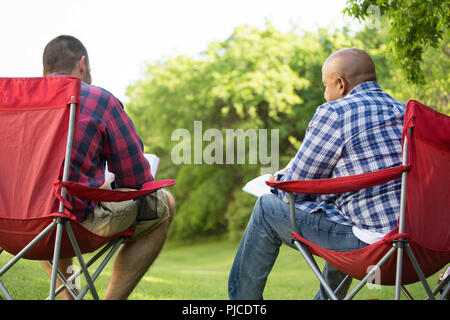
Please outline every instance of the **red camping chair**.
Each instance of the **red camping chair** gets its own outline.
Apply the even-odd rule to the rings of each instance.
[[[73,136],[75,131],[80,99],[80,80],[69,76],[39,78],[0,78],[0,248],[16,256],[0,269],[0,278],[21,258],[53,261],[49,298],[53,299],[65,286],[56,289],[56,276],[60,277],[66,287],[74,293],[69,282],[81,273],[85,276],[87,284],[77,297],[82,298],[89,288],[95,300],[99,298],[93,282],[125,238],[133,234],[132,229],[107,237],[97,235],[84,228],[69,211],[70,205],[65,199],[67,193],[90,200],[107,201],[121,201],[139,198],[160,188],[175,184],[173,180],[152,181],[145,184],[140,191],[119,191],[90,188],[68,181]],[[58,259],[77,256],[82,271],[66,280],[58,270]],[[109,249],[111,249],[92,277],[87,268]],[[82,254],[94,251],[105,245],[89,262],[85,263]],[[0,280],[0,289],[8,299],[12,299],[4,284]],[[60,172],[64,173],[61,181],[59,178]]]
[[[439,113],[414,100],[407,102],[403,134],[403,161],[401,166],[358,175],[328,179],[285,181],[270,181],[266,183],[290,194],[291,222],[294,230],[292,234],[294,242],[331,298],[337,300],[336,293],[349,277],[362,280],[344,299],[351,299],[378,272],[380,285],[395,285],[395,299],[400,299],[400,289],[411,299],[403,285],[421,281],[430,299],[434,299],[441,290],[441,300],[449,293],[450,282],[448,277],[432,292],[425,278],[434,274],[450,262],[450,211],[449,207],[450,191],[450,117]],[[358,250],[347,252],[336,252],[322,248],[301,237],[292,219],[295,213],[292,193],[307,194],[328,194],[350,192],[380,184],[402,177],[400,214],[397,227],[389,233],[381,240]],[[334,292],[325,281],[311,253],[322,258],[348,276]],[[405,250],[410,259],[404,259],[403,254]]]

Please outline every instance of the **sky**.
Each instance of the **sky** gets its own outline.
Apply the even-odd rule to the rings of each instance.
[[[178,54],[194,56],[207,49],[207,44],[212,41],[223,41],[231,35],[235,27],[245,25],[262,28],[268,19],[279,31],[286,32],[291,31],[294,24],[303,30],[315,30],[319,27],[335,26],[340,27],[345,24],[358,25],[355,21],[341,13],[347,0],[166,0],[71,0],[15,0],[0,2],[0,77],[37,77],[42,75],[42,53],[46,44],[58,35],[68,34],[79,38],[88,50],[94,85],[100,86],[110,91],[126,104],[126,87],[140,79],[145,69],[145,65]]]

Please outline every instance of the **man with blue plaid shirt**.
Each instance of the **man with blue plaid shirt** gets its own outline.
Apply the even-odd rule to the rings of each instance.
[[[327,102],[318,107],[308,127],[303,141],[289,168],[277,176],[277,181],[331,178],[359,174],[396,166],[401,163],[401,137],[405,105],[384,92],[377,83],[374,63],[367,53],[358,49],[348,48],[337,51],[328,58],[322,67],[322,78]],[[312,242],[329,250],[344,251],[356,250],[380,239],[397,225],[400,199],[400,181],[397,179],[381,185],[342,194],[320,195],[295,195],[296,224],[302,236]],[[263,195],[258,199],[238,250],[229,277],[229,295],[231,299],[261,299],[267,278],[277,257],[282,242],[292,247],[288,197],[284,192],[272,188],[272,194]],[[326,262],[322,272],[333,291],[346,276]],[[314,299],[328,299],[328,295],[321,286]],[[349,284],[338,297],[344,297]]]

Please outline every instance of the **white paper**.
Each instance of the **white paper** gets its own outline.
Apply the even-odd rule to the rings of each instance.
[[[265,194],[271,193],[270,191],[271,187],[268,186],[265,182],[269,180],[272,175],[270,174],[266,174],[255,178],[248,182],[242,189],[242,190],[251,194],[257,197],[259,197]],[[292,159],[285,168],[282,169],[274,173],[273,176],[275,177],[280,173],[287,171],[291,166],[293,162],[294,159]]]
[[[160,159],[159,157],[154,154],[144,154],[150,165],[151,173],[152,177],[155,178],[158,170],[159,169]]]
[[[264,182],[269,180],[271,174],[266,174],[255,178],[247,183],[242,189],[242,190],[251,194],[257,197],[270,193],[270,187]]]

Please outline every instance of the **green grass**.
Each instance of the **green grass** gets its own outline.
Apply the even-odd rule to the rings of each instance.
[[[140,282],[129,298],[135,300],[201,300],[205,299],[220,300],[228,300],[227,289],[227,283],[228,275],[238,244],[220,240],[205,240],[194,244],[167,243],[159,257]],[[311,299],[315,294],[318,288],[318,282],[301,256],[299,252],[282,245],[279,256],[267,283],[263,298],[271,300],[296,300]],[[5,275],[1,279],[15,299],[42,299],[48,295],[49,280],[38,261],[22,260]],[[355,299],[373,299],[388,300],[394,298],[394,287],[383,287],[379,289],[370,289],[365,286]],[[96,282],[101,297],[104,293],[111,273],[111,263],[110,262]],[[419,283],[406,286],[415,299],[423,299],[427,296]],[[3,252],[0,256],[0,266],[4,265],[12,256]],[[437,274],[429,278],[429,283],[434,287],[436,283]],[[354,280],[351,287],[354,287],[359,281]],[[323,261],[319,259],[319,266],[323,267]]]

